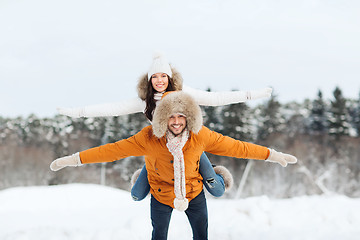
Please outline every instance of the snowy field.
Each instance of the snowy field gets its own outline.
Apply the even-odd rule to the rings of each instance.
[[[0,191],[0,240],[60,240],[65,239],[88,240],[150,239],[151,231],[151,225],[149,213],[149,198],[140,202],[133,202],[128,192],[104,186],[83,184],[66,185],[45,187],[23,187],[8,189]],[[237,200],[216,199],[208,198],[209,222],[209,239],[218,240],[237,239],[296,240],[331,239],[360,239],[360,199],[352,199],[342,196],[307,196],[288,199],[273,200],[264,196]],[[190,227],[184,214],[174,210],[169,232],[169,240],[192,239]]]

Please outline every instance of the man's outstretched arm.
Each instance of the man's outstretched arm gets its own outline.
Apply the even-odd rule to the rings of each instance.
[[[297,162],[297,158],[289,154],[285,154],[281,152],[277,152],[276,150],[267,148],[267,147],[247,142],[240,141],[213,131],[212,131],[205,127],[203,127],[199,134],[202,134],[206,143],[205,151],[213,154],[232,157],[250,159],[261,160],[265,160],[269,162],[273,162],[278,163],[285,168],[288,164],[293,164]]]

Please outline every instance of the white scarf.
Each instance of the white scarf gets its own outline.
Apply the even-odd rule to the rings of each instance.
[[[185,211],[188,207],[188,200],[186,197],[186,193],[185,170],[184,157],[182,149],[187,141],[189,136],[189,132],[186,128],[183,133],[177,136],[168,130],[166,134],[167,139],[167,143],[166,145],[168,149],[174,158],[173,164],[174,170],[174,191],[175,195],[174,204],[175,209],[181,211]]]
[[[161,92],[158,92],[154,93],[154,99],[156,102],[160,100],[161,100],[162,97],[165,92],[165,91]]]

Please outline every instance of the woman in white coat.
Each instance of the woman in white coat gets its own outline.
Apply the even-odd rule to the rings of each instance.
[[[168,63],[164,56],[157,54],[154,58],[148,72],[140,77],[137,88],[139,98],[136,98],[116,103],[94,105],[76,108],[58,108],[58,113],[76,118],[79,117],[91,117],[120,116],[139,112],[143,112],[151,122],[157,101],[161,100],[163,93],[169,91],[183,91],[191,95],[199,105],[208,106],[219,106],[242,102],[271,96],[272,89],[268,88],[252,91],[209,92],[191,88],[183,85],[183,80],[180,73]],[[227,190],[231,188],[233,180],[229,171],[224,166],[212,166],[204,152],[199,160],[199,171],[202,176],[205,187],[213,196],[220,197]],[[131,192],[133,199],[137,201],[141,200],[146,197],[150,189],[147,178],[147,174],[145,166],[138,170],[133,176],[131,181],[133,186]]]

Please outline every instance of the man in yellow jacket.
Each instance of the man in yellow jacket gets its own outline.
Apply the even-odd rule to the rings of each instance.
[[[172,92],[165,95],[155,108],[152,125],[144,128],[140,132],[129,138],[90,149],[68,156],[54,160],[50,166],[51,170],[56,171],[67,166],[79,166],[84,164],[114,161],[131,156],[145,156],[145,160],[151,196],[151,217],[153,228],[152,239],[167,239],[168,228],[173,208],[186,213],[193,232],[193,239],[207,239],[208,219],[206,201],[203,189],[202,177],[199,172],[199,161],[201,154],[205,151],[213,154],[241,158],[263,160],[280,163],[284,168],[288,163],[296,163],[297,159],[291,155],[282,153],[262,146],[233,139],[210,130],[202,125],[202,116],[201,109],[190,96],[183,92]]]

